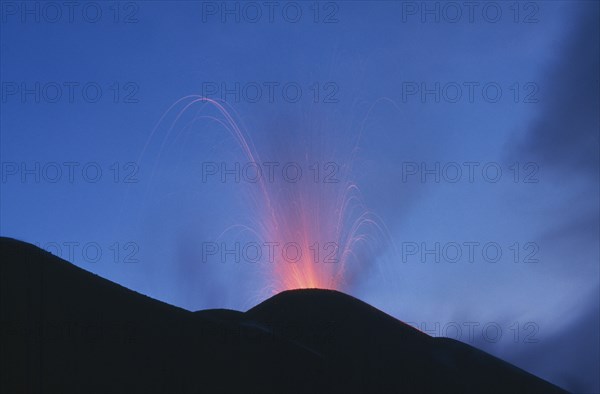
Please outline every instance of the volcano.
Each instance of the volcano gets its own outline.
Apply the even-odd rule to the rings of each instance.
[[[340,292],[314,289],[285,291],[244,312],[220,309],[192,312],[152,299],[97,276],[32,245],[9,238],[0,238],[0,274],[1,370],[0,391],[5,393],[110,393],[316,392],[349,393],[399,392],[521,393],[563,393],[562,389],[497,358],[463,343],[451,339],[431,337],[355,298]]]

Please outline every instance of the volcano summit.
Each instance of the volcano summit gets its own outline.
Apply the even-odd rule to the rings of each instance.
[[[361,301],[340,292],[314,289],[285,291],[244,312],[220,310],[187,311],[147,297],[81,269],[32,245],[7,238],[1,238],[0,278],[1,372],[0,392],[90,393],[314,392],[353,393],[391,392],[530,393],[559,393],[563,390],[512,365],[463,343],[451,339],[431,337]]]

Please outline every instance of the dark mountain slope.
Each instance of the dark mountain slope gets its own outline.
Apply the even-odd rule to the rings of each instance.
[[[85,271],[32,245],[6,238],[0,238],[0,365],[2,372],[0,392],[97,393],[302,392],[504,392],[543,393],[562,392],[559,388],[485,353],[457,341],[433,338],[354,298],[339,292],[323,290],[299,290],[283,292],[244,313],[220,309],[190,312],[147,297]]]
[[[292,369],[300,366],[316,376],[321,375],[321,363],[314,354],[277,338],[264,339],[262,332],[248,328],[242,334],[219,319],[205,318],[194,313],[146,297],[81,269],[34,246],[2,237],[0,257],[0,320],[1,324],[0,365],[2,372],[0,392],[7,393],[29,392],[60,393],[108,393],[112,392],[135,393],[226,392],[252,389],[256,391],[311,390],[316,388]]]

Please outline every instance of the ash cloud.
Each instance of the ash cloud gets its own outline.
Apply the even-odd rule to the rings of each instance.
[[[580,173],[598,180],[599,154],[599,121],[600,95],[599,72],[600,68],[599,53],[599,5],[596,1],[584,4],[574,15],[574,25],[566,42],[562,44],[562,51],[558,56],[557,63],[547,71],[544,79],[539,88],[546,91],[540,104],[542,108],[523,145],[525,153],[531,154],[548,168],[570,172]]]

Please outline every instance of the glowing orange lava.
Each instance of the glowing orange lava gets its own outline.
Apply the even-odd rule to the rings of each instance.
[[[268,292],[275,293],[285,290],[304,288],[317,288],[343,290],[346,284],[345,275],[349,260],[356,260],[356,244],[369,240],[365,228],[373,226],[379,228],[377,218],[365,208],[361,201],[359,187],[345,177],[329,183],[320,183],[307,180],[296,183],[268,183],[265,177],[261,177],[251,192],[249,199],[254,205],[252,215],[253,233],[257,234],[265,243],[278,246],[280,252],[274,254],[273,260],[265,265],[269,277],[267,281]],[[196,95],[182,97],[168,109],[159,122],[177,105],[183,105],[168,131],[169,134],[183,114],[195,105],[208,105],[218,111],[219,117],[205,116],[221,124],[231,135],[247,159],[254,163],[261,163],[259,154],[252,141],[239,126],[232,115],[235,111],[226,108],[227,103]],[[308,167],[311,163],[307,158],[304,164]],[[351,165],[347,164],[343,169],[349,169]],[[165,139],[160,150],[164,149]]]

